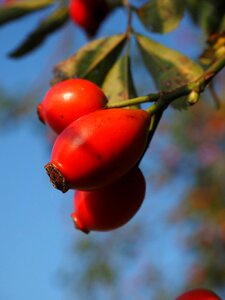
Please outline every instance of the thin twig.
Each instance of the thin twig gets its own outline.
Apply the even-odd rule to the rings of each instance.
[[[213,99],[216,109],[220,109],[221,107],[221,100],[218,95],[215,89],[215,87],[213,83],[213,81],[212,81],[208,88],[211,95]]]

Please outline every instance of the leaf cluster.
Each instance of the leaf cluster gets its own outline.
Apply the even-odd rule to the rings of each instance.
[[[204,75],[204,69],[201,64],[194,61],[183,54],[152,39],[148,33],[154,33],[165,34],[177,29],[186,12],[190,14],[195,22],[201,26],[210,36],[208,40],[208,47],[201,56],[201,62],[207,61],[209,66],[224,55],[224,34],[223,30],[224,14],[224,3],[220,1],[214,2],[209,0],[205,1],[183,0],[150,0],[141,5],[131,5],[129,1],[107,0],[110,10],[122,5],[127,12],[127,29],[124,33],[98,38],[90,41],[76,52],[57,64],[54,69],[54,76],[51,82],[53,84],[71,78],[84,78],[94,82],[102,88],[109,100],[109,107],[130,99],[138,99],[137,104],[144,102],[143,98],[138,98],[133,77],[132,60],[133,40],[139,52],[139,57],[143,62],[146,69],[152,77],[159,94],[149,100],[154,102],[160,100],[161,95],[167,98],[165,104],[159,102],[156,112],[152,109],[156,115],[153,121],[150,137],[154,132],[165,108],[171,103],[175,109],[185,109],[198,101],[200,95],[211,78],[223,67],[223,60],[219,69],[211,71]],[[68,2],[60,0],[56,1],[49,0],[31,1],[22,0],[0,6],[0,26],[42,9],[53,7],[51,11],[25,39],[18,47],[9,54],[11,58],[19,58],[31,52],[43,43],[45,39],[69,21],[69,13]],[[135,14],[146,29],[146,34],[137,33],[133,25],[133,18]],[[200,10],[200,5],[206,5],[205,14]],[[195,85],[187,85],[195,81]],[[211,11],[214,12],[212,21]],[[216,34],[217,39],[213,38]]]
[[[115,7],[124,5],[128,12],[128,25],[127,32],[119,35],[114,35],[103,38],[97,39],[88,43],[76,53],[58,64],[55,68],[55,75],[52,82],[54,84],[59,81],[70,78],[79,77],[88,79],[103,87],[110,100],[114,102],[118,102],[118,100],[128,99],[137,96],[132,78],[130,50],[129,48],[131,37],[134,36],[145,66],[154,80],[157,88],[161,91],[166,92],[179,88],[187,83],[196,79],[202,74],[203,70],[201,66],[182,54],[156,42],[147,35],[143,35],[136,33],[132,27],[132,15],[136,14],[148,32],[164,34],[170,32],[178,27],[186,11],[192,15],[194,21],[200,24],[204,29],[206,24],[210,34],[218,30],[222,30],[222,26],[224,14],[224,6],[223,1],[197,1],[191,0],[184,1],[176,0],[151,0],[140,6],[131,6],[128,1],[124,1],[108,0],[108,4],[111,9],[115,9]],[[54,9],[44,17],[37,26],[24,40],[18,47],[9,53],[9,56],[13,58],[19,58],[31,52],[43,43],[46,38],[59,29],[69,21],[69,13],[68,2],[60,0],[56,1],[51,0],[31,1],[24,0],[22,1],[14,1],[8,4],[2,4],[0,7],[0,26],[16,20],[34,12],[52,7]],[[173,107],[180,109],[188,107],[184,97],[182,101],[174,101]],[[204,2],[207,8],[207,12],[203,23],[203,18],[200,8]],[[214,10],[213,16],[217,21],[217,26],[211,19],[210,8]]]

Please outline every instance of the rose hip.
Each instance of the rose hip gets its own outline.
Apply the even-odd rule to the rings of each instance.
[[[148,137],[150,117],[146,111],[138,109],[124,109],[117,108],[111,109],[98,110],[82,117],[70,124],[57,138],[54,144],[52,152],[51,160],[45,167],[50,178],[54,186],[64,192],[71,188],[83,190],[97,189],[113,182],[121,177],[129,171],[138,161],[145,150]]]

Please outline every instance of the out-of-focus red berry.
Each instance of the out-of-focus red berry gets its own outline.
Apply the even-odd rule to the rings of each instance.
[[[108,13],[109,9],[108,8],[107,2],[104,0],[71,0],[69,6],[69,8],[70,16],[73,22],[85,30],[89,37],[90,37],[94,36],[100,25]]]
[[[177,298],[175,299],[178,300],[222,300],[221,298],[212,291],[211,290],[199,288],[200,289],[195,289],[188,291],[181,295]]]

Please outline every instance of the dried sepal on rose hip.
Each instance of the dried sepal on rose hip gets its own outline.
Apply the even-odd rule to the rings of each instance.
[[[88,80],[78,78],[76,79],[69,79],[58,83],[50,88],[46,94],[42,102],[38,106],[37,110],[39,118],[44,124],[48,125],[51,129],[57,133],[59,133],[64,130],[67,126],[80,117],[96,110],[104,108],[107,103],[107,99],[105,95],[101,89],[95,84]]]
[[[138,211],[144,199],[146,186],[145,183],[145,179],[141,171],[138,167],[134,167],[134,168],[117,181],[112,184],[96,190],[90,191],[83,191],[77,190],[74,195],[74,204],[75,210],[71,215],[76,228],[86,233],[93,231],[109,231],[120,227],[127,223]]]
[[[188,291],[181,295],[177,298],[175,299],[178,300],[222,300],[222,298],[221,298],[212,291],[207,289],[199,288],[200,289],[195,289]]]
[[[71,19],[75,24],[84,29],[88,36],[89,37],[90,37],[94,36],[98,29],[100,25],[105,18],[109,12],[109,8],[106,0],[70,0],[69,5],[69,11]]]
[[[45,167],[54,187],[64,192],[70,189],[90,190],[99,188],[109,184],[117,180],[134,167],[144,152],[147,144],[149,130],[150,118],[149,114],[145,110],[135,109],[130,110],[119,108],[109,109],[99,110],[81,117],[72,123],[57,137],[52,150],[51,160]]]

